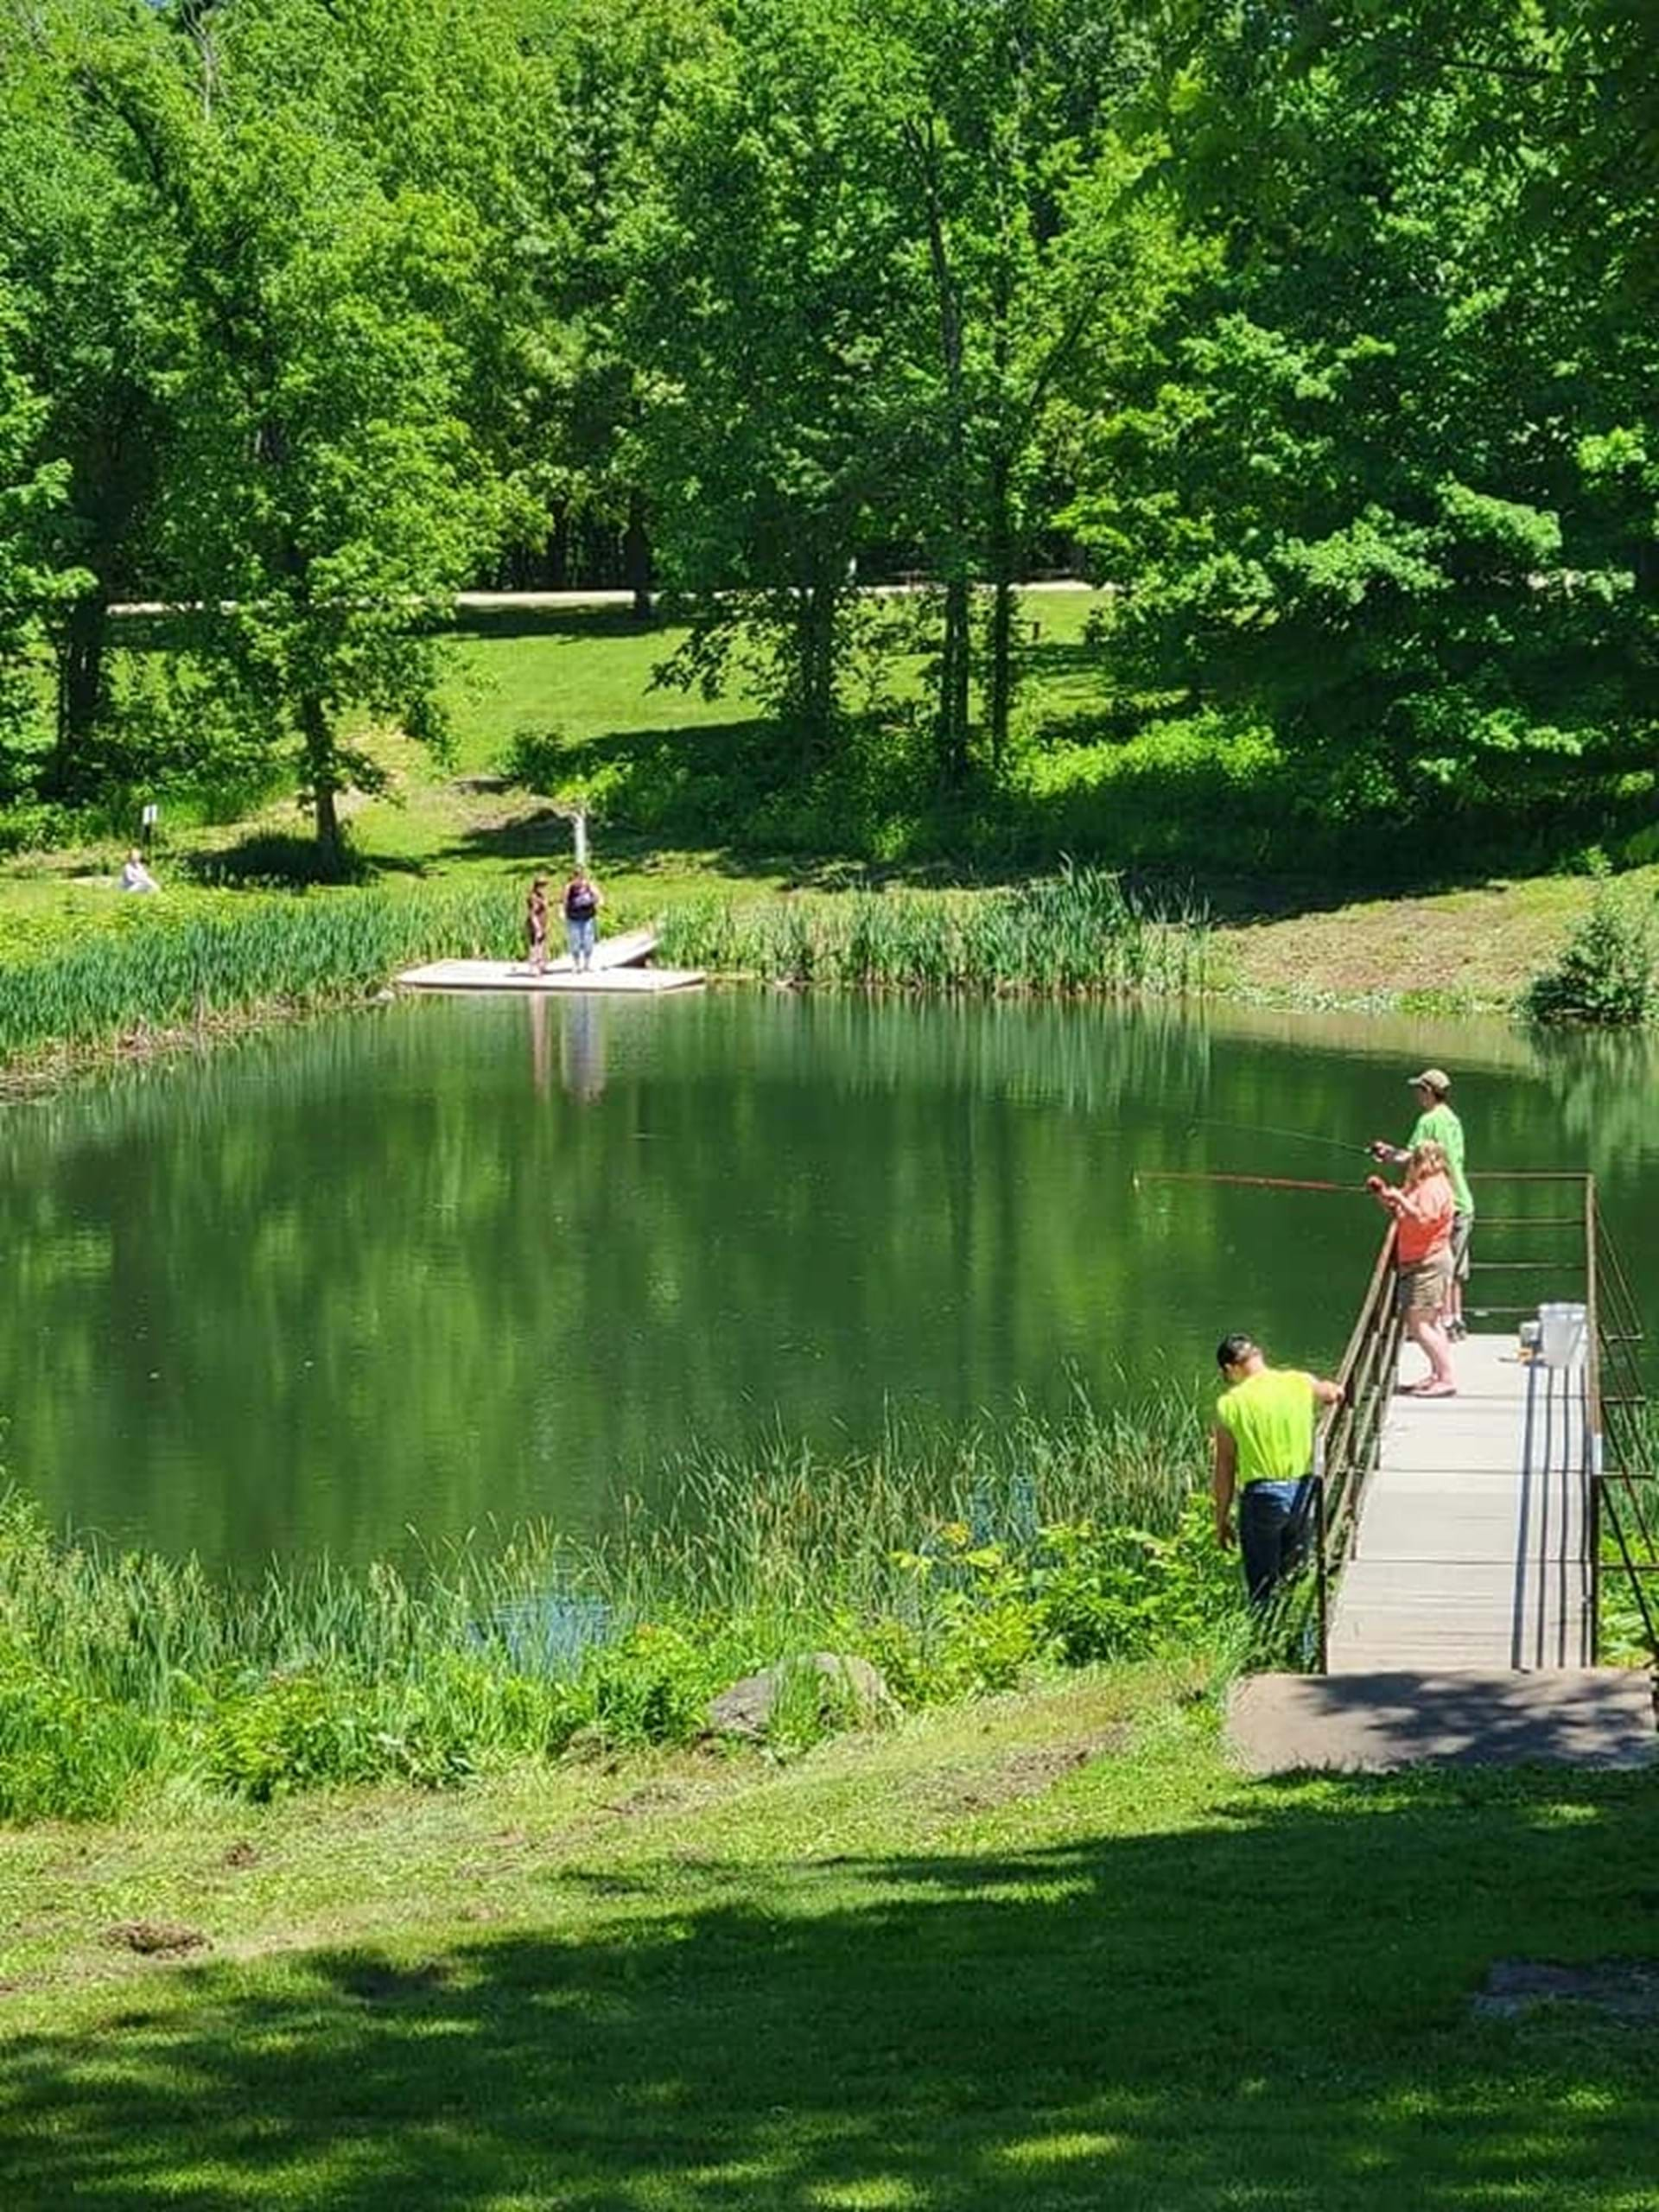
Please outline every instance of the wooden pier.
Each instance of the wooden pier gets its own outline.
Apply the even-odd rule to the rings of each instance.
[[[1580,1764],[1647,1766],[1659,1756],[1651,1669],[1597,1664],[1603,1573],[1624,1573],[1652,1641],[1656,1546],[1642,1498],[1646,1461],[1640,1422],[1639,1320],[1623,1271],[1598,1224],[1592,1179],[1555,1178],[1583,1185],[1583,1255],[1573,1261],[1588,1312],[1584,1348],[1568,1366],[1524,1357],[1516,1333],[1492,1330],[1457,1344],[1458,1395],[1428,1400],[1408,1391],[1425,1367],[1420,1353],[1402,1348],[1391,1296],[1391,1239],[1386,1240],[1342,1368],[1346,1400],[1325,1422],[1320,1528],[1302,1630],[1311,1671],[1244,1676],[1230,1697],[1227,1730],[1235,1755],[1253,1771],[1550,1760]],[[1618,1567],[1603,1567],[1604,1535],[1616,1537]],[[1494,1264],[1511,1276],[1529,1264],[1508,1259]]]
[[[561,995],[627,994],[650,995],[701,988],[706,982],[705,972],[647,966],[658,944],[654,931],[642,930],[598,941],[590,969],[578,972],[568,954],[550,959],[540,972],[523,962],[456,958],[439,960],[403,971],[396,979],[398,986],[414,990]]]
[[[1592,1661],[1586,1509],[1583,1362],[1562,1370],[1522,1361],[1515,1336],[1473,1335],[1455,1347],[1459,1395],[1440,1401],[1400,1395],[1384,1419],[1378,1463],[1367,1484],[1351,1555],[1337,1588],[1328,1639],[1327,1671],[1333,1675],[1405,1669],[1544,1670],[1586,1666]],[[1424,1363],[1414,1351],[1402,1358],[1402,1372],[1415,1377]]]

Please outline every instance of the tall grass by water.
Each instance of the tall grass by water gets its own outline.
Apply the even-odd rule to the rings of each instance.
[[[1020,1411],[957,1434],[894,1421],[873,1449],[828,1455],[781,1439],[754,1459],[702,1451],[683,1462],[677,1506],[658,1516],[632,1506],[607,1542],[577,1549],[541,1529],[445,1549],[417,1569],[275,1567],[245,1582],[148,1553],[54,1535],[21,1494],[0,1501],[0,1819],[104,1816],[142,1792],[205,1790],[258,1799],[321,1784],[394,1777],[435,1787],[514,1760],[556,1758],[582,1740],[623,1745],[690,1741],[704,1729],[710,1698],[745,1674],[825,1647],[874,1661],[902,1705],[1010,1687],[1033,1668],[1135,1655],[1159,1639],[1200,1632],[1236,1611],[1236,1578],[1204,1537],[1192,1487],[1201,1462],[1198,1415],[1191,1404],[1154,1399],[1105,1414],[1082,1402],[1058,1421]]]
[[[722,899],[687,905],[664,918],[660,949],[666,962],[799,986],[818,984],[957,994],[1184,995],[1205,988],[1211,934],[1207,916],[1197,906],[1163,906],[1146,899],[1107,870],[1066,867],[1058,875],[1021,887],[974,893],[896,891],[811,894],[741,905]]]
[[[515,947],[518,926],[517,899],[511,887],[467,885],[280,893],[194,893],[162,899],[130,899],[83,923],[15,921],[0,944],[0,1064],[56,1048],[83,1049],[154,1031],[203,1024],[258,1006],[307,1008],[361,995],[413,959],[475,953],[503,955]]]

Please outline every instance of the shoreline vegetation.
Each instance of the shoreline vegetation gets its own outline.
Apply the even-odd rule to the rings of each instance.
[[[0,1084],[39,1085],[107,1061],[193,1046],[270,1021],[377,997],[404,963],[451,956],[510,955],[519,931],[516,886],[465,882],[295,893],[204,891],[119,904],[81,928],[60,917],[0,925]],[[1204,988],[1210,928],[1199,910],[1166,910],[1127,889],[1108,872],[1071,868],[1019,891],[807,893],[763,903],[709,897],[671,907],[659,921],[665,959],[706,967],[722,980],[956,995],[1106,996],[1192,994]],[[612,908],[614,926],[629,926],[631,899]]]
[[[1081,1396],[1065,1417],[1043,1420],[1023,1408],[956,1433],[893,1421],[874,1448],[830,1455],[781,1438],[753,1456],[696,1451],[677,1464],[674,1505],[654,1512],[626,1500],[612,1539],[579,1548],[537,1527],[448,1548],[404,1568],[383,1560],[355,1571],[321,1559],[245,1579],[98,1540],[56,1535],[21,1491],[0,1497],[0,1822],[102,1819],[204,1796],[258,1802],[320,1786],[393,1781],[439,1789],[522,1763],[692,1744],[710,1735],[709,1703],[735,1682],[768,1668],[783,1669],[765,1745],[783,1757],[872,1713],[848,1683],[801,1667],[817,1651],[876,1668],[887,1717],[1003,1691],[1079,1666],[1143,1660],[1165,1647],[1219,1651],[1248,1640],[1234,1565],[1208,1539],[1198,1408],[1151,1393],[1124,1408],[1099,1410]]]
[[[1534,972],[1517,973],[1509,991],[1415,982],[1407,963],[1401,988],[1380,988],[1363,971],[1387,956],[1366,943],[1435,925],[1423,907],[1363,909],[1350,931],[1341,913],[1230,926],[1192,895],[1160,898],[1108,870],[1062,864],[1054,874],[1016,887],[779,891],[760,881],[735,891],[704,873],[676,883],[666,899],[648,876],[624,873],[610,908],[614,929],[655,921],[665,961],[707,969],[715,981],[925,995],[1206,998],[1272,1006],[1447,1015],[1485,1010],[1522,1014]],[[45,1088],[100,1067],[193,1049],[289,1019],[381,998],[402,965],[444,956],[512,956],[519,934],[518,880],[467,877],[349,887],[232,890],[182,885],[156,899],[0,903],[0,1091]],[[1605,892],[1554,879],[1542,911],[1581,933]],[[1467,926],[1455,902],[1446,901],[1448,937]]]

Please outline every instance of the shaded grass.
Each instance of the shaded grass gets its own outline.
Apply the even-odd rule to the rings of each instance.
[[[445,1813],[357,1800],[306,1821],[257,1814],[237,1833],[252,1868],[226,1869],[226,1830],[103,1839],[83,1872],[64,1868],[60,1847],[0,1846],[13,1881],[39,1868],[61,1957],[85,1959],[92,1986],[13,1990],[0,2110],[9,2206],[179,2202],[341,2208],[569,2206],[574,2210],[903,2207],[940,2212],[1102,2207],[1173,2212],[1260,2206],[1319,2212],[1563,2206],[1573,2212],[1632,2212],[1649,2197],[1656,2030],[1566,2006],[1522,2022],[1473,2015],[1469,2001],[1495,1960],[1650,1955],[1659,1805],[1641,1777],[1529,1773],[1248,1784],[1225,1769],[1205,1719],[1177,1713],[1145,1685],[1103,1683],[823,1754],[770,1781],[683,1768],[594,1789],[581,1777]],[[94,1930],[143,1897],[185,1913],[218,1948],[185,1968],[112,1961]],[[997,1788],[1029,1750],[1070,1745],[1085,1763],[1033,1761]],[[1129,1748],[1098,1749],[1128,1713],[1138,1730]]]

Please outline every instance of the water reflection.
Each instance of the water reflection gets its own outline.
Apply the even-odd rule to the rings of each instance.
[[[1172,1008],[947,1007],[743,994],[645,1001],[579,997],[404,1004],[8,1111],[0,1124],[0,1238],[11,1296],[0,1303],[0,1403],[12,1473],[79,1521],[228,1559],[323,1545],[349,1556],[531,1514],[595,1530],[621,1485],[647,1491],[692,1436],[738,1443],[766,1429],[872,1441],[890,1405],[965,1424],[1021,1392],[1039,1408],[1064,1404],[1074,1374],[1105,1400],[1136,1376],[1198,1387],[1224,1329],[1249,1327],[1281,1357],[1322,1365],[1338,1355],[1377,1233],[1366,1200],[1196,1184],[1134,1186],[1136,1169],[1229,1170],[1341,1179],[1334,1144],[1404,1131],[1413,1107],[1404,1077],[1428,1059],[1452,1068],[1476,1166],[1594,1166],[1628,1257],[1645,1252],[1659,1224],[1659,1166],[1648,1108],[1659,1065],[1651,1038],[1538,1039],[1500,1024],[1377,1023],[1228,1010],[1196,1021]]]

